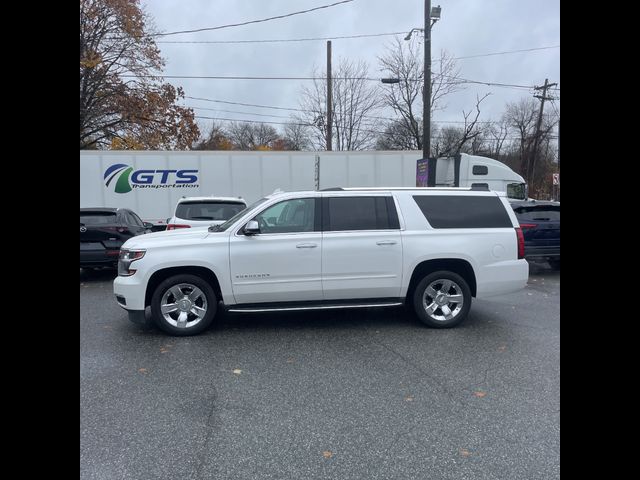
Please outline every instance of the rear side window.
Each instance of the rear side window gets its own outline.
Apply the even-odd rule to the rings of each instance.
[[[80,212],[80,223],[83,223],[85,225],[103,225],[116,224],[116,212]]]
[[[244,204],[225,202],[181,202],[176,209],[176,217],[188,220],[227,220],[246,208]]]
[[[323,215],[323,231],[330,231],[373,230],[399,229],[399,223],[395,205],[391,197],[377,196],[368,197],[362,196],[355,197],[329,197],[324,199]]]
[[[512,228],[513,224],[500,199],[493,196],[413,196],[416,203],[430,224],[434,228]]]
[[[530,221],[560,221],[560,206],[539,205],[541,206],[523,207],[519,207],[514,210],[519,220]]]

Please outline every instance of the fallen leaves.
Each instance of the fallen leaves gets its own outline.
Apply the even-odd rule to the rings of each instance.
[[[333,455],[334,454],[330,451],[323,451],[323,453],[322,453],[324,458],[327,459],[331,458]]]
[[[471,454],[468,450],[464,449],[460,449],[460,455],[464,457],[469,457]]]
[[[143,374],[147,374],[148,372],[149,371],[145,368],[139,368],[138,371],[139,372]]]
[[[412,402],[414,399],[414,397],[410,395],[406,397],[405,396],[405,401],[408,402]]]
[[[243,372],[242,371],[241,369],[234,369],[233,372],[234,374],[239,375]]]
[[[507,349],[506,345],[502,345],[498,347],[498,351],[503,352]]]
[[[478,391],[474,392],[474,395],[479,398],[482,398],[486,396],[486,392],[481,391]]]
[[[294,361],[294,359],[292,358],[288,358],[286,361],[286,363],[293,363]]]

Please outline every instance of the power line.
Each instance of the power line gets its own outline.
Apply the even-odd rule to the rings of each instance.
[[[250,112],[240,111],[221,109],[217,109],[201,107],[189,105],[185,105],[186,108],[190,108],[194,109],[212,111],[216,112],[233,113],[258,116],[267,117],[286,118],[290,118],[289,116],[270,114],[263,114]]]
[[[560,45],[556,45],[554,46],[541,47],[533,48],[516,50],[499,52],[490,53],[473,55],[468,56],[456,57],[451,58],[457,60],[463,59],[483,57],[508,54],[514,53],[534,51],[541,50],[556,48],[560,48]]]
[[[202,79],[225,80],[289,80],[302,81],[317,80],[326,81],[326,77],[279,76],[214,76],[192,75],[170,75],[159,74],[155,75],[121,75],[122,78],[154,78],[177,79]],[[440,74],[434,72],[434,75],[454,79],[456,83],[469,83],[482,85],[531,90],[536,87],[532,85],[522,85],[480,81]],[[361,77],[333,77],[334,80],[359,80],[380,82],[381,78]],[[423,79],[406,79],[409,81],[421,82]]]
[[[265,22],[277,19],[280,19],[328,8],[342,4],[350,3],[355,0],[344,0],[330,4],[316,7],[310,9],[293,12],[286,14],[255,20],[248,21],[234,24],[230,24],[213,27],[209,27],[197,29],[170,32],[147,35],[153,37],[174,35],[178,34],[193,33],[204,31],[210,31],[246,25]]]
[[[284,39],[243,40],[224,40],[202,41],[158,41],[157,44],[239,44],[262,43],[273,43],[294,42],[317,41],[328,40],[345,39],[364,38],[397,35],[405,34],[407,32],[392,32],[388,33],[364,34],[343,36],[321,37],[306,38]]]
[[[378,37],[386,36],[403,35],[407,33],[403,31],[401,32],[395,32],[368,34],[364,34],[324,37],[295,38],[287,39],[265,39],[243,40],[214,40],[192,41],[158,41],[157,44],[242,44],[265,43],[286,43],[295,42],[318,41],[342,39],[352,39]],[[457,60],[502,55],[516,53],[536,51],[556,48],[560,48],[560,45],[549,46],[498,52],[456,57],[451,57],[452,60]]]
[[[307,110],[299,108],[268,105],[254,104],[248,103],[198,97],[186,96],[185,98],[194,100],[218,103],[251,107],[289,111],[318,114],[319,115],[324,114],[324,112],[312,110]],[[188,106],[188,108],[192,108],[205,110],[218,111],[230,113],[244,113],[259,116],[263,116],[265,115],[255,113],[243,112],[229,110],[209,109],[204,107],[192,106]],[[393,121],[397,121],[402,120],[402,117],[388,117],[364,115],[363,118],[368,118]],[[464,124],[464,121],[438,120],[433,120],[434,123],[457,124]],[[268,115],[272,117],[289,118],[291,117],[274,115]],[[478,121],[475,123],[495,123],[492,121]],[[544,114],[550,116],[552,114]]]
[[[291,122],[263,121],[259,120],[239,119],[234,119],[222,117],[218,117],[202,116],[196,115],[195,118],[235,122],[250,123],[284,125],[294,125],[310,127],[314,127],[315,125],[311,123]],[[383,131],[359,128],[353,128],[358,131],[383,135],[391,135],[388,133]],[[520,140],[520,137],[513,136],[509,137],[505,137],[505,139],[512,140]],[[430,137],[434,139],[439,139],[446,138],[440,135]],[[548,139],[555,139],[558,137],[550,135]]]
[[[305,112],[306,110],[301,109],[297,108],[283,107],[254,104],[221,100],[187,96],[185,98],[204,101],[236,105],[248,106],[262,108],[268,108],[272,109],[285,110],[300,111]]]

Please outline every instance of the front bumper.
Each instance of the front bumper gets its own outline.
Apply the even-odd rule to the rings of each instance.
[[[120,276],[116,277],[113,284],[113,290],[119,305],[127,310],[140,311],[144,311],[145,307],[146,283],[142,282],[141,277],[137,274],[128,277]],[[124,299],[124,303],[120,300],[120,299]]]

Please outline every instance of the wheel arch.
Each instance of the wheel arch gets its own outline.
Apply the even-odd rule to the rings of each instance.
[[[411,302],[416,287],[422,278],[431,273],[442,270],[454,272],[462,277],[468,284],[471,291],[472,297],[476,297],[477,287],[476,275],[470,262],[464,259],[456,258],[441,258],[439,259],[433,259],[425,260],[419,263],[414,267],[409,284],[405,300],[407,302]]]
[[[150,306],[153,294],[158,285],[166,279],[172,276],[182,274],[190,274],[200,277],[211,285],[218,300],[223,302],[223,298],[219,281],[215,273],[210,268],[199,266],[180,266],[176,267],[168,267],[155,271],[148,280],[145,295],[145,307]]]

